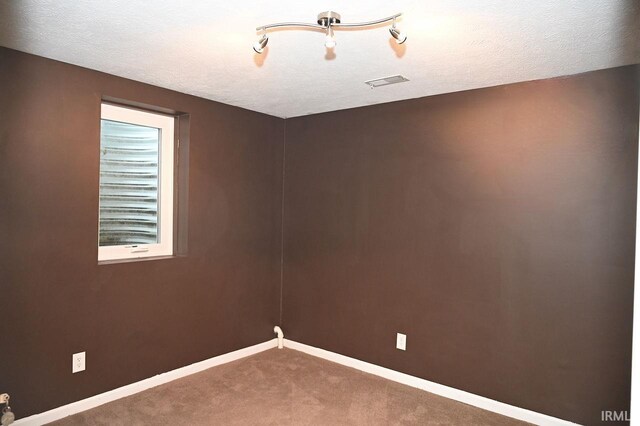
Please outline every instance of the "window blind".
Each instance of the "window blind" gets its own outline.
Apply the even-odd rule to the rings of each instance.
[[[100,180],[99,193],[100,203],[99,246],[149,244],[158,243],[158,173],[160,129],[107,120],[101,120],[100,161]]]

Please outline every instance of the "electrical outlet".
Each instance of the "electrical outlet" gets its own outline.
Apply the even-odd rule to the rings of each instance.
[[[72,373],[75,373],[80,372],[85,370],[86,366],[86,353],[84,352],[79,352],[81,353],[76,353],[72,355]]]
[[[397,333],[396,347],[397,349],[405,351],[406,349],[406,335],[401,333]]]

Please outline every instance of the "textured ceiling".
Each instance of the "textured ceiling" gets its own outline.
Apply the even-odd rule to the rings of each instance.
[[[356,0],[302,1],[298,0],[248,1],[36,0],[0,0],[0,45],[281,117],[290,117],[521,81],[552,77],[640,62],[640,0],[539,0],[535,1],[495,0],[407,1]],[[324,36],[321,32],[281,30],[271,33],[268,49],[263,55],[256,55],[251,47],[256,39],[255,26],[284,21],[314,22],[317,13],[330,9],[341,13],[343,22],[363,21],[403,12],[399,27],[408,34],[408,41],[400,47],[394,43],[385,27],[362,31],[336,31],[337,46],[332,57],[324,48]],[[371,90],[363,81],[394,74],[403,74],[411,81]]]

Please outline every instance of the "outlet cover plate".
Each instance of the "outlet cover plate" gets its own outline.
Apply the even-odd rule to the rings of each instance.
[[[79,352],[81,353],[76,353],[72,355],[72,373],[75,373],[80,372],[85,370],[86,366],[86,353],[84,352]]]
[[[406,349],[406,335],[401,333],[397,333],[396,347],[397,349],[405,351]]]

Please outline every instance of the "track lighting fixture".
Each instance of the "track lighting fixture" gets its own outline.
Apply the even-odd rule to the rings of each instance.
[[[407,37],[406,35],[396,28],[395,18],[393,21],[392,27],[389,31],[398,44],[402,44],[406,41]]]
[[[279,27],[290,27],[322,31],[326,32],[325,43],[325,47],[330,48],[335,48],[336,43],[333,32],[334,29],[338,30],[346,28],[363,28],[375,26],[392,21],[392,28],[389,30],[393,38],[400,44],[404,43],[408,39],[406,35],[396,28],[395,20],[403,14],[399,13],[388,17],[371,21],[356,23],[341,23],[341,18],[340,14],[330,11],[320,13],[317,17],[317,24],[296,22],[287,22],[264,25],[256,28],[256,31],[262,32],[262,37],[254,45],[254,49],[258,54],[262,53],[269,39],[266,34],[267,30]]]
[[[261,38],[255,43],[254,42],[253,48],[256,53],[261,54],[266,46],[268,42],[268,38],[265,32]]]

